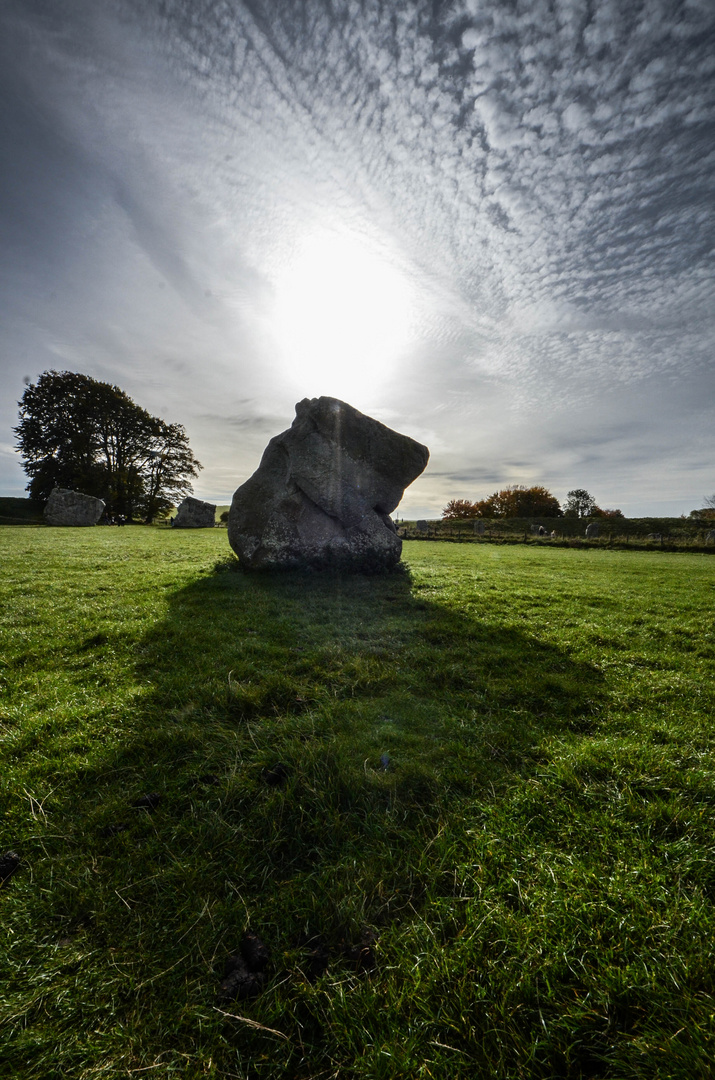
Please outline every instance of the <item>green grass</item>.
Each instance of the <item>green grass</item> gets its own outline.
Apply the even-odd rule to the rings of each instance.
[[[0,851],[17,850],[22,866],[0,891],[0,1076],[30,1078],[198,1077],[393,1078],[707,1078],[715,1055],[715,774],[713,763],[715,561],[706,556],[436,543],[406,543],[406,572],[383,576],[245,575],[231,567],[224,531],[0,528],[0,801],[4,818]],[[270,982],[255,999],[229,1002],[216,998],[224,963],[249,925],[271,948]],[[365,965],[351,951],[369,932],[376,941]],[[153,813],[131,805],[147,791],[162,795]],[[325,972],[311,978],[311,949],[330,958]],[[287,782],[270,786],[264,773],[281,761]]]

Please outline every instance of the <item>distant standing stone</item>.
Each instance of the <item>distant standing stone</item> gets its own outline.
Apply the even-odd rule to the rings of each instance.
[[[474,521],[473,530],[475,535],[484,535],[485,531],[485,525],[484,521]]]
[[[705,540],[707,544],[715,543],[715,530],[710,530],[707,534]]]
[[[599,536],[600,526],[598,522],[591,522],[587,527],[585,532],[586,538],[596,538]]]
[[[213,528],[215,524],[216,505],[191,497],[186,497],[179,506],[173,524],[173,528]]]
[[[424,470],[429,458],[428,448],[365,415],[349,405],[330,396],[299,401],[292,427],[271,439],[256,473],[235,492],[229,515],[228,539],[243,566],[256,569],[339,568],[370,571],[390,568],[399,561],[403,544],[389,515],[397,508],[406,487]]]
[[[46,524],[54,526],[72,526],[79,527],[96,525],[104,512],[105,506],[104,500],[67,489],[57,487],[52,490],[44,510],[44,519]]]

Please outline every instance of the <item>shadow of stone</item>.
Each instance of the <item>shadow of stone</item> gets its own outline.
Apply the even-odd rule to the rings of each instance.
[[[486,625],[476,617],[416,596],[406,570],[383,576],[310,574],[247,574],[222,567],[173,595],[167,617],[147,633],[137,648],[137,670],[147,689],[119,750],[96,758],[83,779],[99,793],[90,814],[99,834],[125,849],[142,834],[156,836],[162,828],[187,838],[198,828],[210,849],[225,849],[239,823],[251,833],[252,878],[338,867],[349,849],[354,859],[371,859],[376,835],[399,825],[424,838],[457,800],[491,800],[511,777],[534,768],[542,738],[553,732],[588,732],[599,721],[601,673],[522,630]],[[161,804],[149,816],[136,811],[148,794],[161,793]]]
[[[191,1054],[200,1045],[230,1064],[230,1045],[219,1032],[225,965],[249,929],[265,942],[272,961],[257,990],[260,1024],[300,1031],[300,1040],[281,1049],[281,1066],[290,1072],[298,1044],[317,1061],[329,1035],[311,995],[335,979],[382,979],[389,929],[428,913],[456,888],[455,860],[463,858],[469,826],[519,778],[535,768],[543,736],[598,724],[601,674],[520,628],[489,626],[475,615],[421,597],[405,570],[388,575],[246,574],[224,565],[171,595],[167,613],[136,645],[136,673],[143,688],[115,746],[94,746],[71,799],[75,832],[53,887],[51,916],[63,941],[88,939],[94,954],[111,956],[122,976],[112,984],[110,1012],[129,1028],[141,1014],[141,1040],[157,1046],[170,1028],[178,1048]],[[260,1049],[260,1033],[241,1031],[242,1045]]]
[[[525,745],[540,733],[565,727],[586,730],[597,712],[602,677],[599,671],[530,633],[511,627],[494,627],[473,615],[415,596],[407,571],[388,575],[268,574],[222,571],[192,584],[172,597],[168,618],[152,628],[138,647],[137,671],[152,687],[142,703],[148,716],[200,713],[223,724],[328,710],[341,700],[376,705],[388,698],[406,725],[410,708],[426,704],[448,714],[520,717],[521,731],[511,730],[515,745]]]

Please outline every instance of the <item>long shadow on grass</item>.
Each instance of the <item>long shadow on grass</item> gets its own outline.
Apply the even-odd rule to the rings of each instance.
[[[137,672],[146,689],[126,724],[119,748],[99,756],[84,775],[86,844],[99,871],[64,897],[66,923],[91,925],[93,935],[123,958],[122,978],[112,990],[112,1008],[132,1014],[143,1001],[136,1031],[172,1030],[176,1045],[193,1053],[213,1015],[222,963],[249,924],[270,945],[272,981],[258,1003],[241,1002],[270,1027],[295,1028],[302,1047],[337,1060],[323,1029],[321,1005],[311,1004],[312,982],[340,971],[349,980],[381,960],[366,929],[383,938],[443,889],[453,889],[452,859],[481,804],[498,797],[512,775],[532,769],[544,734],[588,728],[599,710],[599,673],[525,631],[488,626],[477,617],[420,597],[405,572],[383,577],[302,575],[252,576],[226,569],[201,578],[172,597],[167,618],[151,629],[137,649]],[[276,1051],[286,1068],[297,1052],[295,1040]],[[241,1029],[247,1044],[263,1036]],[[205,1035],[217,1054],[216,1035]]]
[[[415,903],[421,888],[415,868],[440,819],[455,807],[493,798],[514,773],[532,769],[540,740],[549,732],[589,731],[599,710],[600,673],[524,631],[487,625],[461,611],[419,598],[406,572],[388,576],[250,575],[224,569],[195,582],[172,597],[168,617],[149,632],[138,648],[137,670],[148,688],[125,732],[120,749],[84,779],[104,793],[96,808],[96,825],[114,840],[152,834],[206,882],[240,881],[254,903],[264,907],[275,879],[290,883],[297,923],[303,923],[316,901],[313,891],[328,890],[335,923],[388,918],[394,892]],[[153,792],[161,797],[149,820],[131,804]],[[349,901],[343,892],[342,874],[350,878]]]

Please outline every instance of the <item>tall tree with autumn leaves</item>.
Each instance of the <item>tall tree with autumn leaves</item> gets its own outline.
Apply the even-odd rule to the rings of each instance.
[[[558,500],[544,487],[539,485],[528,487],[521,485],[513,485],[495,492],[486,499],[472,503],[466,500],[452,500],[444,509],[442,515],[443,519],[450,520],[476,518],[513,518],[558,517],[563,514]]]

